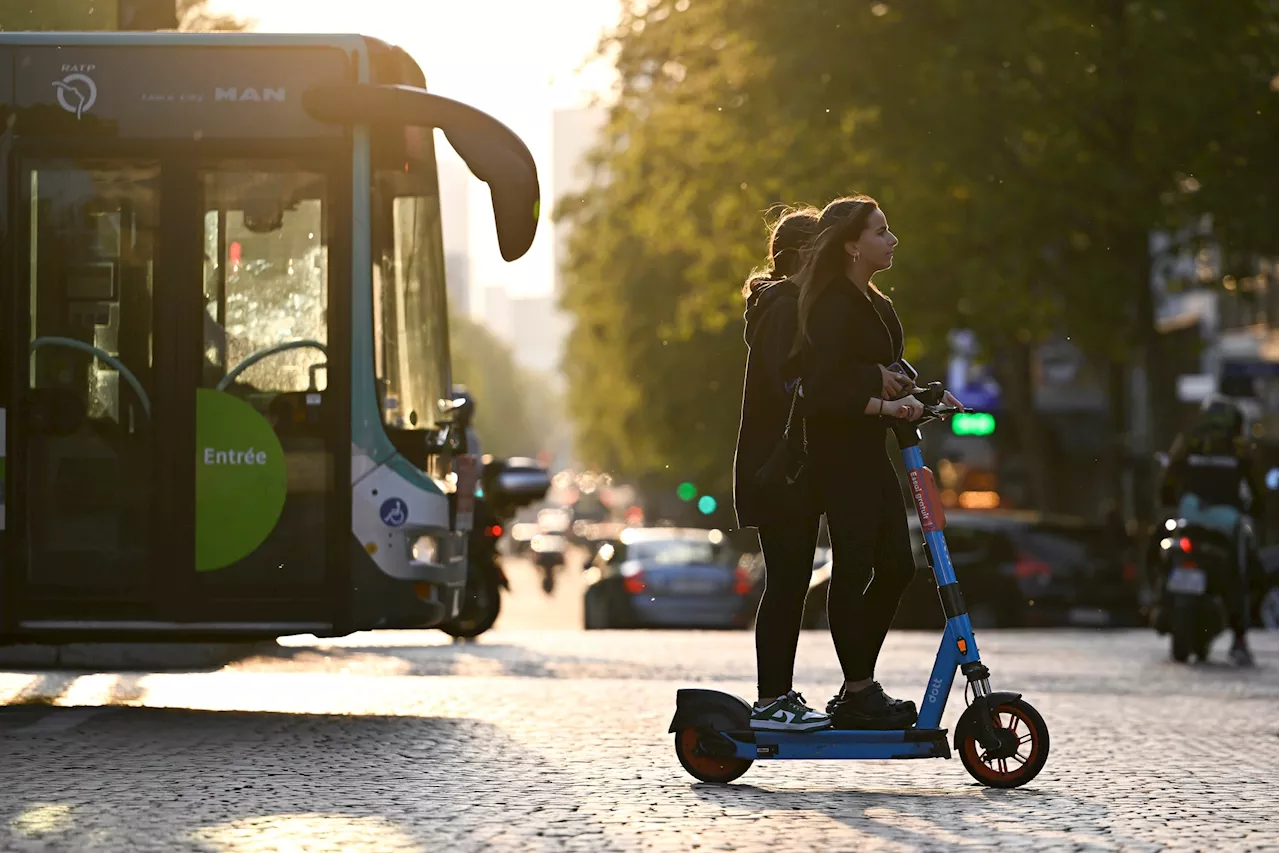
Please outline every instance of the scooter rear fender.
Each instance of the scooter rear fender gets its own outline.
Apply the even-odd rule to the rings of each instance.
[[[720,691],[703,689],[678,689],[677,694],[677,708],[668,732],[674,732],[693,727],[706,727],[716,731],[739,731],[749,729],[751,708],[747,701],[737,696]]]

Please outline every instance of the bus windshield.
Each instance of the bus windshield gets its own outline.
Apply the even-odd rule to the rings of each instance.
[[[437,402],[446,397],[450,381],[449,363],[448,316],[440,208],[434,153],[428,132],[425,145],[419,140],[411,146],[384,144],[375,154],[371,239],[375,364],[384,423],[396,429],[429,429],[438,425],[442,414]]]

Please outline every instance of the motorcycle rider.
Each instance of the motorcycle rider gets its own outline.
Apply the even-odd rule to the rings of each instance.
[[[1263,492],[1256,480],[1252,458],[1246,436],[1244,415],[1234,400],[1220,395],[1213,395],[1204,401],[1197,421],[1187,434],[1180,434],[1174,441],[1160,491],[1163,506],[1176,508],[1179,518],[1225,533],[1233,541],[1234,571],[1228,573],[1229,586],[1225,595],[1230,626],[1234,636],[1229,656],[1236,665],[1252,665],[1253,659],[1247,643],[1246,632],[1250,609],[1250,569],[1257,559],[1246,518],[1261,504]]]

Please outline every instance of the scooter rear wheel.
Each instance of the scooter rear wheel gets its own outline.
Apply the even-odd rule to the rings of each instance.
[[[752,765],[752,760],[733,757],[721,757],[704,754],[699,748],[699,730],[690,726],[675,733],[675,747],[678,759],[686,771],[700,781],[716,784],[725,784],[742,776]]]
[[[999,788],[1017,788],[1029,782],[1043,769],[1048,757],[1050,742],[1047,726],[1040,714],[1028,702],[1018,699],[1004,702],[992,710],[993,725],[1002,742],[1002,749],[988,752],[971,732],[962,739],[959,750],[962,763],[970,774],[983,785]]]

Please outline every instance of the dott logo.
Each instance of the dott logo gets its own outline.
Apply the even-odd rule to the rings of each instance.
[[[95,81],[84,73],[75,72],[68,74],[61,79],[52,83],[56,91],[56,99],[61,108],[68,112],[74,113],[79,121],[83,114],[92,108],[96,102],[97,88]],[[94,66],[86,66],[89,70]]]
[[[943,682],[942,679],[933,679],[931,683],[928,695],[928,701],[935,704],[938,700]]]

